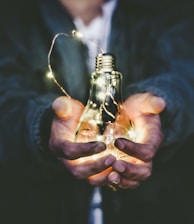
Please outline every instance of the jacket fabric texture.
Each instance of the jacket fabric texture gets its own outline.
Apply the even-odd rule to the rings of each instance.
[[[12,224],[16,222],[22,224],[86,224],[92,188],[87,182],[74,179],[50,154],[47,144],[52,117],[51,105],[54,99],[63,94],[55,84],[45,76],[48,71],[47,58],[52,39],[58,33],[70,33],[75,29],[71,17],[58,1],[48,0],[41,0],[15,5],[2,13],[0,32],[0,128],[0,224]],[[172,7],[167,3],[147,1],[133,1],[121,0],[118,4],[112,19],[112,28],[109,43],[109,51],[116,56],[117,68],[123,75],[123,93],[124,99],[135,93],[151,92],[164,98],[167,104],[165,111],[161,113],[162,126],[164,134],[164,142],[162,146],[154,160],[152,176],[138,188],[133,190],[119,190],[113,193],[108,187],[102,187],[104,218],[104,224],[176,224],[194,224],[194,218],[194,180],[194,158],[193,154],[194,120],[194,22],[190,5],[182,7]],[[56,41],[51,58],[52,67],[58,81],[72,97],[86,103],[88,98],[90,75],[86,66],[87,49],[81,42],[60,36]]]

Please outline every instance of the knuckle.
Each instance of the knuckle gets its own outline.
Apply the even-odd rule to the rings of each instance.
[[[69,150],[63,150],[63,155],[64,153],[65,158],[70,160],[74,159],[72,152]]]
[[[149,178],[151,175],[151,171],[149,169],[145,174],[145,179],[144,177],[145,180]]]
[[[142,180],[146,180],[150,177],[152,172],[151,173],[151,169],[147,168],[144,170],[144,174]]]
[[[62,147],[62,151],[63,155],[65,158],[70,160],[75,159],[75,150],[71,147],[69,146],[68,148],[65,143],[64,143]]]
[[[143,156],[145,157],[143,158],[144,162],[148,162],[152,160],[153,156],[154,155],[148,154]]]
[[[154,158],[155,154],[153,149],[151,146],[146,148],[148,149],[144,151],[143,160],[145,162],[149,162]]]
[[[73,169],[72,172],[73,176],[80,180],[84,178],[83,177],[80,171],[78,170],[80,169]]]

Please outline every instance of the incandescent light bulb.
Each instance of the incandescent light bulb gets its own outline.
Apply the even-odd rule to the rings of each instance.
[[[96,70],[92,73],[90,83],[90,93],[89,98],[84,111],[80,119],[75,136],[75,141],[78,142],[99,141],[103,141],[107,146],[107,150],[92,157],[95,159],[97,157],[102,156],[106,153],[110,153],[114,155],[117,159],[129,160],[129,156],[119,150],[114,146],[114,142],[116,138],[122,137],[131,140],[135,141],[135,133],[134,128],[129,118],[123,105],[122,96],[122,74],[116,70],[115,58],[113,54],[107,53],[102,54],[98,54],[96,58]]]

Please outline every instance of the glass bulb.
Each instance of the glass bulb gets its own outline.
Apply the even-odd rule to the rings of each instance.
[[[121,137],[129,139],[135,141],[135,132],[132,124],[127,114],[123,105],[122,98],[122,74],[116,70],[115,61],[115,57],[111,54],[107,53],[97,55],[96,60],[96,70],[92,73],[90,83],[90,93],[89,98],[84,111],[79,122],[75,136],[75,141],[77,142],[102,141],[108,146],[106,151],[97,155],[93,156],[93,159],[103,156],[107,153],[111,153],[119,159],[124,159],[126,158],[129,162],[129,156],[126,156],[126,154],[118,150],[114,145],[115,139]]]

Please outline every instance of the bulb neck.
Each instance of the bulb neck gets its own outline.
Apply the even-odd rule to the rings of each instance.
[[[110,72],[116,70],[116,59],[114,55],[109,53],[105,53],[103,54],[98,54],[96,58],[96,71]]]
[[[90,82],[90,95],[88,103],[91,105],[91,101],[96,103],[94,104],[98,106],[105,103],[107,104],[122,103],[122,75],[120,72],[116,71],[116,59],[114,55],[110,53],[106,53],[102,54],[98,54],[96,58],[96,70],[92,74]]]

